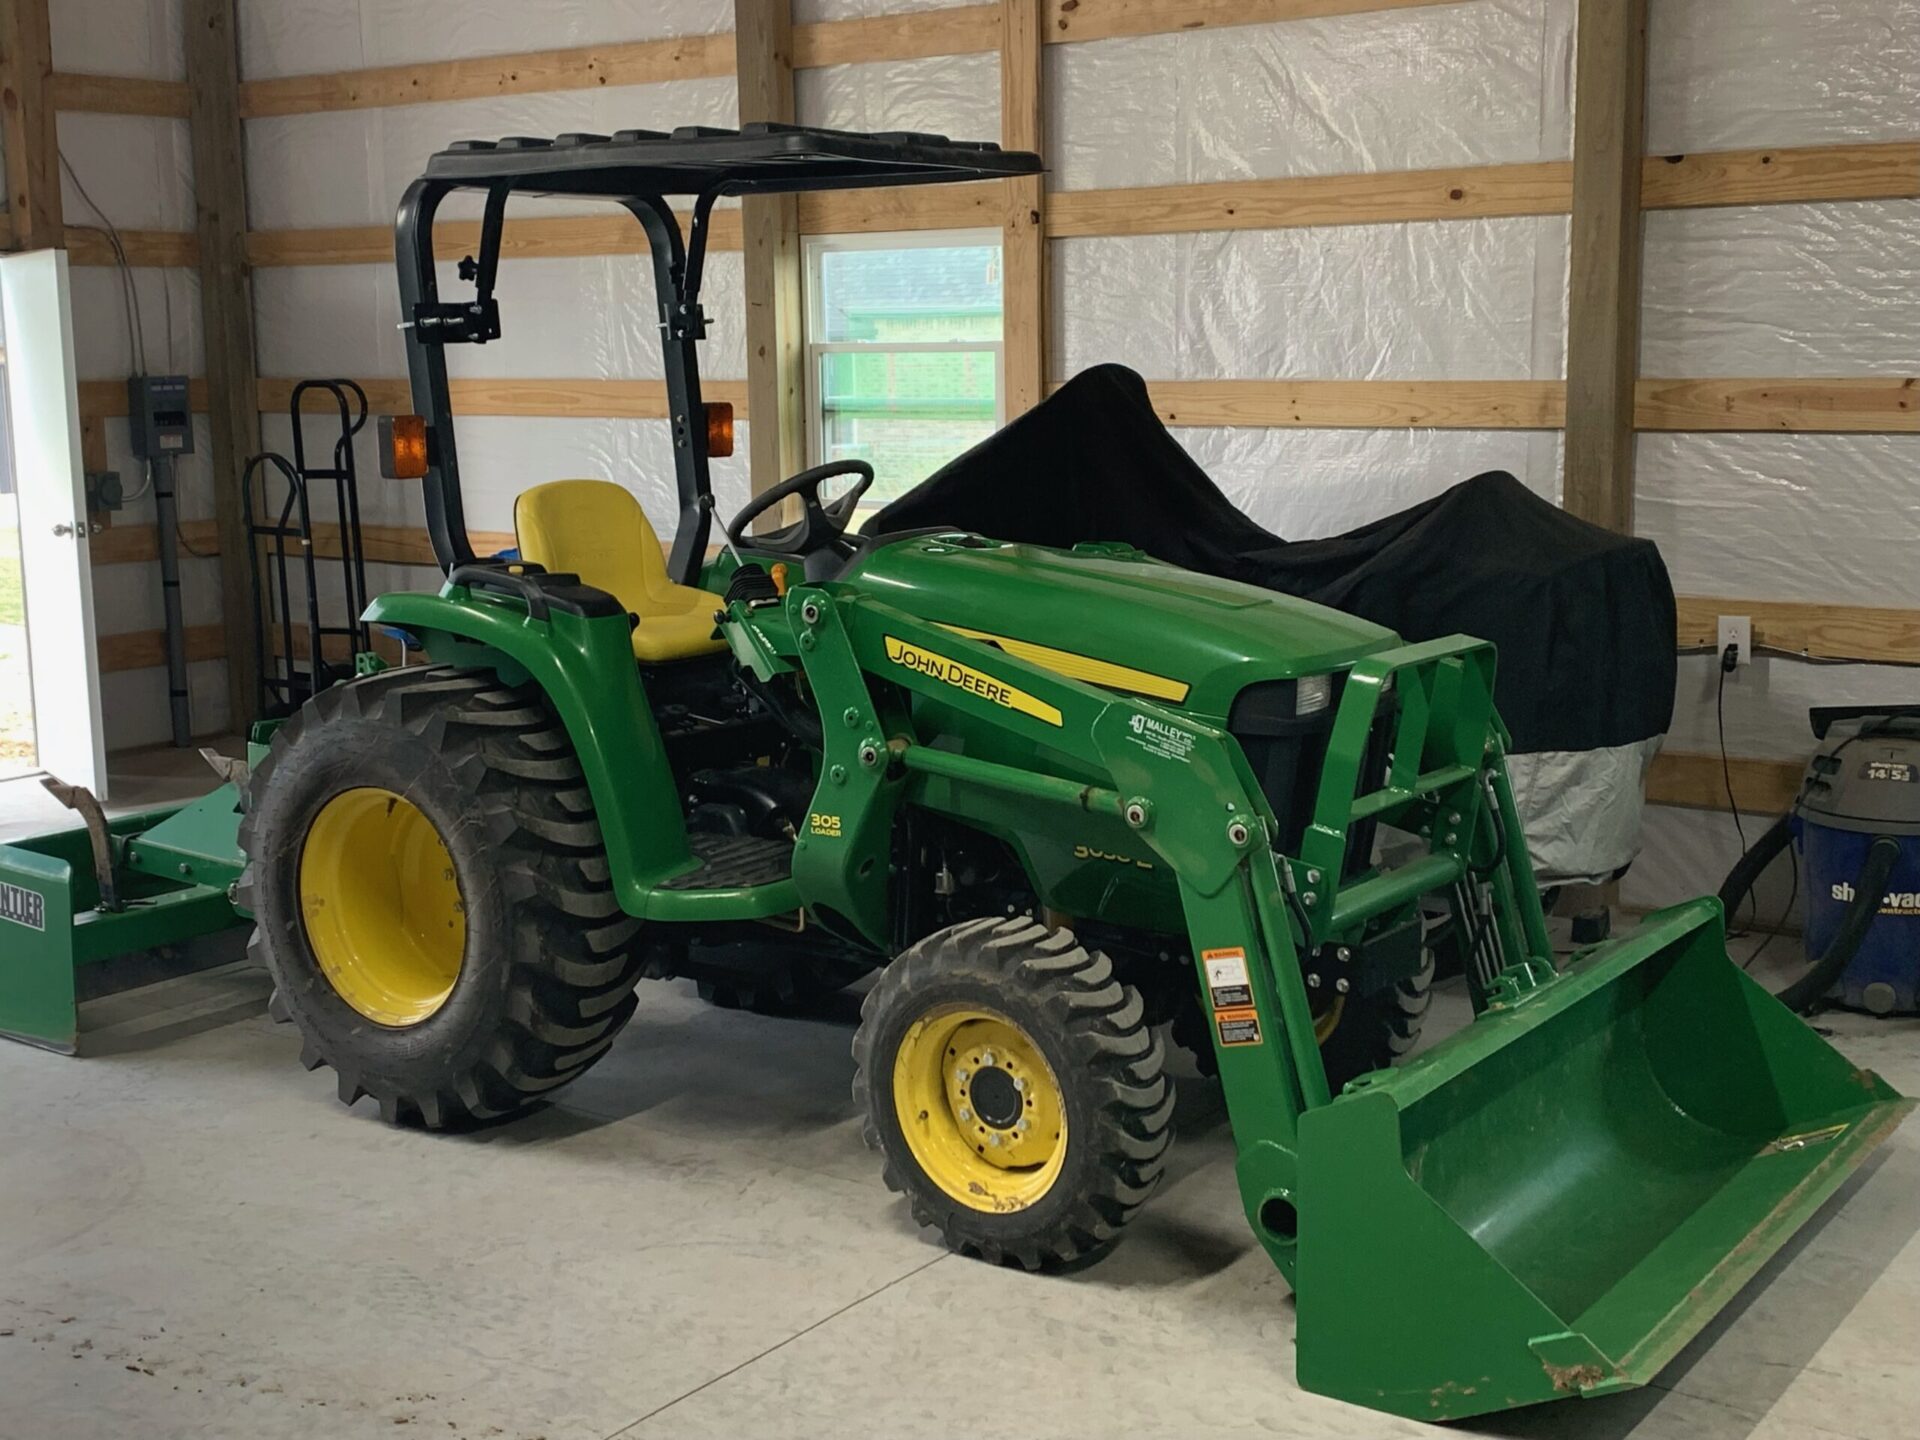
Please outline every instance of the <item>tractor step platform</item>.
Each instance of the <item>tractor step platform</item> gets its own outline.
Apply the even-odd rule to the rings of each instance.
[[[793,845],[789,842],[750,836],[691,833],[688,837],[689,847],[698,863],[697,869],[662,882],[659,888],[669,890],[716,890],[761,886],[788,879],[792,872]]]

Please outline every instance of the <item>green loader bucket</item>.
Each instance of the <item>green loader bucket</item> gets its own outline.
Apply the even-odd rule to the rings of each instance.
[[[1720,906],[1707,899],[1656,914],[1631,934],[1582,956],[1561,975],[1398,1069],[1366,1077],[1301,1119],[1297,1375],[1307,1389],[1417,1419],[1446,1420],[1573,1395],[1592,1396],[1648,1382],[1895,1128],[1913,1103],[1851,1064],[1727,959]]]

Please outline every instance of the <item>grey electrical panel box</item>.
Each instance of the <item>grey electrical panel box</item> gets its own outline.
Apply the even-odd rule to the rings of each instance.
[[[146,460],[175,457],[194,453],[188,378],[182,375],[133,376],[128,381],[129,420],[132,452],[137,459]]]

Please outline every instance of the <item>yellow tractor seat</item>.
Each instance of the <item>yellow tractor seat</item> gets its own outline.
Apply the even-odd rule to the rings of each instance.
[[[541,484],[519,495],[515,507],[515,527],[521,557],[554,572],[575,572],[584,584],[612,593],[639,620],[631,635],[636,659],[649,664],[689,659],[727,649],[726,640],[714,638],[714,614],[721,606],[717,595],[673,582],[668,576],[662,547],[637,498],[625,488],[606,481],[578,478]]]

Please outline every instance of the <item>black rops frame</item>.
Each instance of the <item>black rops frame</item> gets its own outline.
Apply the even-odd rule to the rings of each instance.
[[[691,126],[668,134],[645,132],[463,142],[431,158],[426,173],[408,187],[396,217],[396,254],[413,405],[428,426],[428,471],[423,483],[428,532],[443,572],[475,564],[464,515],[445,354],[448,343],[484,343],[501,335],[495,289],[507,199],[515,192],[604,199],[621,205],[636,218],[648,239],[657,300],[681,514],[668,564],[676,582],[694,584],[704,559],[714,509],[697,351],[707,323],[699,301],[713,205],[723,196],[988,179],[1039,172],[1038,156],[939,136],[904,133],[866,134],[764,124],[733,131]],[[459,276],[475,285],[470,301],[440,300],[432,230],[441,200],[457,189],[485,195],[479,252],[460,261]],[[686,234],[668,201],[670,194],[695,197]]]

